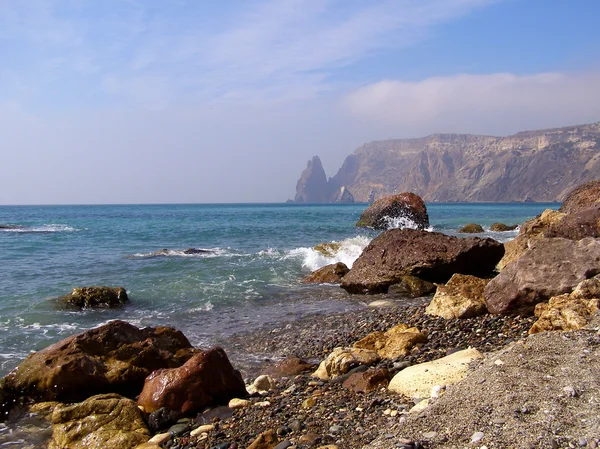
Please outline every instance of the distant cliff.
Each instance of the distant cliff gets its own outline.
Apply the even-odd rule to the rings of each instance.
[[[295,202],[304,203],[354,203],[354,198],[350,191],[344,186],[338,185],[327,179],[319,157],[315,155],[308,163],[306,168],[302,173],[297,183],[296,190]]]
[[[523,132],[507,137],[500,137],[448,134],[439,134],[416,139],[389,140],[372,142],[364,145],[348,156],[335,176],[327,180],[319,157],[314,157],[298,182],[296,200],[308,202],[334,202],[335,193],[341,189],[352,194],[356,201],[365,202],[398,192],[410,191],[422,196],[425,201],[562,201],[571,189],[592,179],[600,179],[600,123],[561,128]]]

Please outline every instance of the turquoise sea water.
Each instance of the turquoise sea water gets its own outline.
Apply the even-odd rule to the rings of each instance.
[[[377,232],[353,227],[366,205],[241,204],[237,205],[126,205],[94,206],[0,206],[0,375],[4,375],[31,352],[68,336],[114,319],[123,319],[139,326],[168,325],[181,329],[194,345],[203,346],[234,333],[255,328],[266,322],[293,320],[308,313],[341,311],[363,306],[367,298],[348,295],[337,286],[308,286],[300,283],[302,276],[323,265],[340,260],[350,265]],[[521,223],[548,208],[558,208],[556,203],[459,204],[428,204],[432,230],[453,234],[465,223],[475,222],[487,227],[494,222]],[[74,286],[107,285],[126,287],[131,302],[120,309],[87,310],[83,311],[61,308],[54,298],[68,293]],[[326,258],[311,249],[317,244],[332,241],[344,242],[336,257]],[[486,234],[504,242],[514,237],[516,232]],[[208,251],[190,255],[182,253],[187,248],[200,248]],[[165,255],[152,255],[163,248],[168,250]]]

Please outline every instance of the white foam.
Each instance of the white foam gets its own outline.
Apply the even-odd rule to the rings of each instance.
[[[386,216],[382,218],[385,221],[387,229],[419,229],[419,225],[408,217],[392,217]],[[425,230],[430,232],[434,230],[431,226],[425,229]]]
[[[299,248],[289,251],[286,258],[302,258],[302,267],[313,271],[327,265],[342,262],[351,268],[354,262],[360,255],[366,246],[370,243],[371,239],[364,236],[358,236],[352,238],[346,239],[339,242],[331,242],[339,244],[339,248],[332,252],[332,256],[327,256],[317,251],[313,248]]]
[[[41,226],[33,226],[29,227],[23,226],[17,226],[9,228],[0,228],[0,231],[4,232],[23,233],[42,233],[65,232],[71,232],[80,231],[80,229],[69,226],[65,224],[45,224]]]
[[[194,253],[185,253],[189,249],[181,250],[171,250],[169,249],[145,253],[136,253],[129,256],[131,258],[144,258],[167,257],[199,258],[210,258],[223,256],[227,255],[232,256],[237,254],[231,253],[229,249],[219,248],[192,248],[201,252]]]

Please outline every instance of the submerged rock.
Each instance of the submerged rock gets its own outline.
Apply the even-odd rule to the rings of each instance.
[[[129,300],[126,291],[123,287],[90,286],[88,287],[78,287],[73,289],[70,294],[60,298],[62,302],[81,308],[116,307],[123,305]]]
[[[507,225],[503,223],[498,222],[494,222],[490,227],[490,231],[497,232],[505,232],[514,230],[519,226],[517,225]]]
[[[429,219],[425,203],[418,195],[410,192],[403,193],[382,198],[376,201],[365,210],[355,225],[361,227],[371,227],[377,229],[389,229],[392,220],[397,219],[406,219],[418,229],[424,229],[429,227]]]
[[[483,233],[484,231],[483,227],[481,225],[474,223],[469,223],[461,228],[458,232],[461,233]]]
[[[319,269],[304,277],[303,280],[304,283],[328,283],[335,284],[340,283],[343,277],[349,272],[349,268],[342,262],[338,262],[338,263],[327,265]]]

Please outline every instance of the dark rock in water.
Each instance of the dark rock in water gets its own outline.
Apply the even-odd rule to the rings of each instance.
[[[20,225],[14,225],[4,224],[0,224],[0,230],[9,230],[20,229],[24,229],[25,227],[26,226]]]
[[[90,287],[80,287],[74,288],[70,294],[60,298],[63,302],[80,308],[115,307],[121,306],[129,300],[126,291],[123,287],[88,286]]]
[[[594,180],[579,186],[570,192],[565,199],[559,210],[565,213],[575,213],[594,205],[600,202],[600,180]]]
[[[172,250],[165,248],[160,250],[152,253],[150,256],[151,257],[168,256],[185,254],[183,255],[209,254],[213,254],[215,252],[212,250],[203,249],[195,248],[188,248],[184,250]]]
[[[149,414],[147,421],[148,421],[148,426],[153,433],[157,433],[163,430],[167,429],[177,422],[180,417],[180,413],[176,411],[170,410],[164,407],[162,407]]]
[[[409,192],[398,194],[379,199],[369,206],[361,216],[355,226],[364,227],[371,227],[377,229],[388,229],[390,226],[390,221],[396,219],[406,219],[412,222],[419,229],[424,229],[429,227],[429,220],[427,210],[425,204],[421,198],[413,193]]]
[[[342,279],[341,287],[351,293],[378,293],[387,292],[389,286],[400,282],[403,276],[414,276],[430,282],[446,283],[454,273],[469,274],[480,277],[488,277],[494,270],[495,266],[504,254],[504,248],[502,244],[490,238],[483,239],[478,237],[458,238],[439,233],[407,229],[392,229],[384,232],[373,240],[354,263],[349,273]]]
[[[178,368],[157,370],[146,378],[143,389],[138,399],[138,404],[150,413],[163,407],[176,411],[183,415],[201,410],[207,405],[227,401],[232,398],[248,396],[240,373],[232,367],[223,348],[216,347],[207,351],[202,351],[194,355],[182,366]]]
[[[463,233],[483,233],[484,231],[483,227],[481,225],[474,223],[469,223],[461,228],[458,232]]]
[[[392,285],[388,288],[388,293],[416,298],[426,296],[436,291],[436,285],[430,282],[426,281],[414,276],[402,276],[400,282]]]
[[[550,239],[541,237],[531,243],[531,248],[515,261],[506,266],[498,276],[491,280],[485,289],[484,297],[490,313],[499,314],[531,314],[537,303],[548,301],[551,297],[571,292],[581,281],[600,273],[600,241],[592,238],[586,238],[577,242],[560,238],[554,238]]]
[[[303,280],[304,283],[334,283],[340,283],[341,280],[349,271],[348,267],[343,263],[339,262],[334,264],[328,265],[321,268],[304,277]]]
[[[494,232],[505,232],[514,230],[519,226],[517,225],[507,225],[503,223],[497,222],[496,222],[491,225],[490,230]]]
[[[204,249],[192,248],[188,248],[183,251],[183,253],[187,255],[196,254],[209,254],[215,252],[213,251]]]
[[[19,366],[0,381],[0,388],[12,395],[34,401],[47,401],[78,402],[96,394],[114,392],[133,398],[141,391],[145,378],[157,369],[180,366],[192,356],[195,351],[185,336],[180,331],[167,327],[146,328],[140,329],[128,323],[116,320],[99,327],[65,339],[27,357]]]

